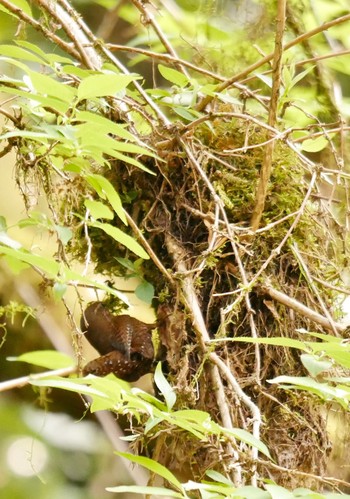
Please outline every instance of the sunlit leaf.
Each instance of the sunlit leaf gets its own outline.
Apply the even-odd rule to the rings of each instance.
[[[42,350],[38,351],[34,351],[25,353],[17,357],[11,357],[7,359],[7,360],[24,362],[41,367],[52,370],[60,369],[61,368],[70,367],[75,365],[75,360],[69,356],[63,353],[53,350]]]
[[[52,96],[67,103],[71,103],[74,98],[76,94],[76,90],[58,81],[47,75],[32,71],[27,71],[30,77],[32,83],[35,89],[39,94]]]
[[[332,362],[323,360],[320,360],[316,358],[312,355],[306,354],[301,354],[300,358],[304,366],[313,377],[315,377],[322,372],[331,368],[332,364]]]
[[[88,386],[84,384],[84,379],[76,380],[72,380],[64,378],[57,376],[48,376],[48,378],[46,379],[35,380],[35,379],[30,380],[30,384],[37,386],[57,388],[66,390],[81,394],[100,397],[108,399],[108,396],[102,392],[92,387]],[[78,382],[82,380],[82,383]]]
[[[179,490],[184,490],[181,484],[173,474],[165,467],[156,461],[146,457],[142,456],[137,456],[132,454],[121,452],[116,452],[114,453],[125,458],[132,462],[134,462],[143,466],[149,470],[157,474],[162,477],[174,486]]]
[[[59,225],[55,225],[55,227],[59,240],[63,243],[61,244],[65,245],[72,239],[73,235],[72,230],[68,227],[61,226]]]
[[[112,220],[114,217],[114,215],[110,208],[101,202],[88,199],[84,201],[84,203],[86,207],[90,212],[92,217],[96,219],[103,218]]]
[[[0,45],[0,54],[4,56],[17,58],[23,60],[34,62],[36,62],[40,64],[45,64],[45,61],[41,58],[29,51],[15,45]]]
[[[103,131],[107,133],[115,135],[126,140],[133,141],[138,141],[139,139],[126,130],[124,125],[114,122],[98,114],[87,111],[76,111],[76,119],[79,121],[83,121],[90,124],[93,124],[95,127],[98,126],[99,131]]]
[[[128,86],[130,82],[138,78],[136,75],[112,74],[100,74],[98,75],[91,75],[82,80],[78,88],[78,98],[79,100],[97,97],[108,96],[112,96],[124,89]]]
[[[295,499],[293,494],[286,489],[280,486],[272,484],[266,484],[265,486],[266,490],[270,493],[272,499]]]
[[[143,248],[139,245],[135,239],[121,231],[121,230],[109,224],[105,223],[101,223],[96,221],[97,222],[91,222],[90,225],[100,229],[113,238],[114,240],[123,245],[140,257],[144,259],[149,259],[149,256]]]
[[[321,136],[314,139],[307,139],[302,142],[301,148],[303,151],[310,152],[318,152],[324,149],[328,146],[329,142],[324,136]]]
[[[350,400],[350,387],[340,386],[342,387],[336,386],[334,387],[327,383],[321,383],[311,378],[307,377],[279,376],[271,380],[268,380],[269,383],[275,384],[279,384],[281,388],[303,390],[314,394],[324,400],[333,400],[338,402],[343,408],[348,408]]]
[[[263,344],[286,347],[292,348],[296,348],[302,350],[307,350],[307,346],[305,342],[285,337],[258,338],[246,337],[236,337],[232,338],[227,338],[215,340],[211,340],[212,343],[221,342],[241,342]]]
[[[231,429],[225,429],[225,430],[228,434],[232,434],[235,438],[241,441],[246,443],[251,446],[256,448],[263,454],[269,458],[271,458],[269,451],[266,445],[260,440],[259,440],[249,432],[243,429],[238,428],[235,428]]]
[[[159,362],[156,368],[154,376],[154,381],[160,392],[163,396],[166,402],[168,410],[171,410],[174,405],[176,401],[176,394],[173,388],[169,383],[165,377],[162,371],[161,367],[161,363]]]
[[[110,183],[108,179],[98,174],[90,174],[86,176],[87,182],[95,189],[99,196],[103,199],[107,199],[113,208],[115,212],[125,225],[127,225],[127,221],[122,205],[119,195],[112,184]]]
[[[32,15],[31,7],[30,6],[26,0],[11,0],[11,4],[18,7],[21,10],[26,14],[31,17]],[[17,16],[9,10],[7,10],[5,6],[1,5],[0,6],[0,10],[5,12],[8,14],[17,18]]]
[[[158,69],[160,73],[164,78],[172,83],[181,87],[182,87],[186,86],[189,81],[187,77],[182,73],[178,71],[168,67],[161,64],[158,64]]]
[[[213,480],[217,482],[231,486],[233,485],[232,481],[230,480],[222,474],[217,471],[213,470],[207,470],[206,473],[207,476]]]

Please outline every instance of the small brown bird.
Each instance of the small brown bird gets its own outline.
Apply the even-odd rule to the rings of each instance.
[[[127,382],[136,381],[145,374],[151,372],[152,368],[153,360],[136,358],[128,360],[125,358],[125,354],[117,350],[114,350],[109,353],[87,363],[83,370],[83,375],[92,374],[99,376],[105,376],[110,373],[114,373],[118,377]]]
[[[81,319],[81,329],[85,332],[85,336],[94,348],[100,353],[100,357],[88,363],[83,370],[84,375],[91,373],[100,376],[104,376],[111,373],[126,381],[135,381],[140,377],[151,371],[155,354],[152,339],[152,329],[156,326],[152,324],[147,324],[127,315],[114,316],[101,302],[93,302],[86,309]]]

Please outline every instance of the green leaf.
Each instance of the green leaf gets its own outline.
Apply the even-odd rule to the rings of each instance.
[[[117,123],[113,122],[106,118],[95,113],[90,112],[86,111],[77,111],[76,116],[76,120],[79,122],[83,121],[87,123],[98,127],[99,132],[103,131],[107,134],[112,134],[129,141],[139,141],[139,139],[126,130],[124,125]]]
[[[11,271],[16,275],[20,273],[24,270],[29,268],[31,267],[27,264],[17,259],[12,256],[7,255],[6,254],[5,259]]]
[[[32,71],[27,70],[28,74],[33,85],[36,91],[40,94],[44,95],[48,95],[67,103],[71,103],[76,95],[76,89],[68,86],[58,81],[47,75]]]
[[[249,445],[256,448],[263,454],[269,458],[272,458],[267,447],[262,441],[258,439],[249,432],[245,430],[237,428],[229,429],[224,428],[224,432],[233,435],[237,439],[248,444]]]
[[[163,396],[166,402],[167,407],[169,411],[171,410],[174,405],[176,401],[176,394],[174,390],[167,380],[164,376],[163,371],[162,373],[161,363],[159,362],[156,368],[154,376],[154,381],[160,392]]]
[[[63,353],[52,350],[42,350],[38,351],[34,351],[25,353],[17,357],[11,357],[6,360],[24,362],[41,367],[48,369],[53,370],[74,366],[76,362],[71,357]]]
[[[7,225],[6,218],[4,216],[0,216],[0,232],[7,232]]]
[[[298,498],[315,499],[324,499],[330,496],[325,496],[309,489],[303,488],[298,488],[293,490],[293,496]],[[340,496],[343,497],[345,496]]]
[[[206,473],[207,476],[213,480],[219,483],[226,484],[224,485],[232,486],[233,484],[231,480],[230,480],[222,474],[214,470],[207,470]]]
[[[50,107],[57,111],[58,113],[65,114],[70,107],[70,103],[64,102],[63,101],[53,97],[47,97],[40,95],[27,91],[23,91],[17,88],[13,88],[2,86],[0,89],[2,92],[7,93],[22,97],[26,99],[30,99],[31,102],[37,102],[44,106]],[[25,136],[30,132],[22,131],[17,131],[13,136]],[[4,134],[3,137],[8,134]]]
[[[141,300],[150,305],[152,302],[154,297],[154,293],[155,291],[154,286],[150,283],[146,281],[142,281],[137,287],[135,290],[135,295]]]
[[[89,76],[82,80],[78,88],[78,100],[88,99],[90,98],[106,96],[112,96],[124,89],[133,81],[139,77],[136,75],[112,74],[99,74]]]
[[[328,146],[329,142],[324,136],[320,136],[315,139],[308,139],[302,142],[301,148],[303,151],[310,152],[318,152],[324,149]]]
[[[116,455],[123,457],[127,459],[132,462],[139,464],[162,477],[178,489],[178,490],[183,491],[182,485],[172,473],[165,467],[159,463],[149,458],[142,456],[137,456],[132,454],[121,452],[115,452]]]
[[[122,205],[119,195],[112,184],[106,178],[101,175],[97,174],[90,174],[85,177],[87,181],[96,191],[99,196],[103,199],[107,199],[113,208],[115,212],[125,225],[127,225],[127,221]]]
[[[93,227],[101,229],[119,243],[123,245],[140,257],[144,259],[149,259],[149,256],[143,248],[139,245],[135,239],[121,231],[121,230],[109,224],[105,223],[95,222],[88,224]]]
[[[133,273],[136,273],[136,270],[133,262],[126,258],[119,257],[115,257],[116,260],[124,267],[129,270]]]
[[[4,246],[0,246],[0,254],[5,254],[11,256],[31,265],[39,268],[45,272],[51,277],[57,276],[60,268],[58,263],[52,259],[33,254],[22,248],[18,249],[10,248]]]
[[[279,376],[271,380],[268,380],[269,383],[276,384],[280,384],[281,388],[304,390],[314,394],[324,400],[332,400],[337,401],[340,405],[346,409],[349,407],[350,395],[350,387],[346,387],[342,385],[334,387],[327,383],[321,383],[311,378],[306,377]]]
[[[130,305],[127,297],[122,293],[98,281],[82,276],[81,273],[70,270],[69,268],[59,263],[52,259],[39,256],[31,253],[24,249],[17,250],[0,245],[0,255],[3,254],[30,265],[34,267],[37,267],[47,274],[47,277],[59,280],[59,282],[67,282],[71,281],[80,283],[95,287],[115,296],[116,296],[128,305]]]
[[[332,362],[318,359],[314,356],[309,354],[301,354],[300,358],[304,366],[313,377],[315,377],[322,372],[327,370],[331,368],[332,366]]]
[[[95,201],[87,199],[84,203],[86,207],[90,212],[92,217],[95,219],[103,218],[112,220],[114,218],[114,214],[113,213],[108,206],[99,201]]]
[[[162,487],[142,486],[131,485],[129,486],[125,486],[107,487],[106,490],[111,492],[118,493],[124,493],[133,494],[131,493],[141,494],[147,496],[155,495],[156,496],[162,496],[179,498],[183,498],[183,495],[173,490]]]
[[[21,244],[17,241],[13,239],[5,233],[1,231],[0,236],[0,244],[3,244],[14,249],[19,249],[21,248]]]
[[[85,385],[85,378],[75,379],[68,379],[57,376],[50,376],[46,379],[34,380],[36,379],[30,380],[30,384],[37,386],[48,387],[62,389],[70,391],[81,394],[108,399],[108,396],[104,393],[92,387]]]
[[[170,68],[159,63],[158,68],[158,69],[160,73],[164,78],[172,83],[181,87],[183,87],[187,85],[189,81],[187,77],[182,73],[176,70]]]
[[[237,489],[236,489],[235,493],[231,494],[229,498],[246,499],[271,499],[271,495],[267,492],[263,490],[256,487],[250,486],[244,486]]]
[[[266,490],[270,493],[272,499],[294,499],[294,498],[293,494],[286,489],[280,486],[272,484],[266,484],[265,486]]]
[[[15,45],[0,45],[0,54],[4,56],[16,58],[32,62],[36,62],[40,64],[45,64],[45,61],[41,58],[29,51]]]
[[[217,339],[211,340],[211,343],[224,342],[230,341],[237,342],[255,343],[286,347],[295,348],[302,350],[307,351],[307,346],[306,342],[301,341],[289,338],[282,337],[264,338],[239,337],[238,337],[231,338]]]

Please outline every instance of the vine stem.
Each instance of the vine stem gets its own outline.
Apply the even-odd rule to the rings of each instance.
[[[285,27],[286,11],[286,0],[279,0],[277,11],[277,24],[275,40],[275,48],[273,60],[273,79],[272,90],[269,109],[268,120],[268,125],[274,128],[277,120],[277,113],[281,80],[281,75],[283,48],[283,36]],[[251,228],[254,233],[259,227],[264,210],[272,168],[273,156],[275,141],[273,140],[266,143],[264,150],[263,160],[260,174],[260,178],[256,194],[256,201],[251,220]]]

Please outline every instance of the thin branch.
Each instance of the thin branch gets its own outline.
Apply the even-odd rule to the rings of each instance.
[[[107,48],[112,51],[125,51],[131,53],[141,54],[154,59],[158,59],[167,62],[175,64],[179,64],[193,70],[194,71],[207,76],[218,81],[226,81],[225,77],[208,70],[195,65],[192,63],[178,57],[165,53],[161,53],[142,48],[123,45],[114,44],[114,43],[106,44]]]
[[[339,479],[331,477],[323,476],[316,475],[308,472],[305,472],[293,469],[286,468],[282,466],[276,464],[271,461],[259,460],[258,463],[265,466],[276,470],[285,473],[283,474],[288,474],[305,477],[309,480],[312,479],[316,480],[322,483],[327,483],[331,485],[337,484],[338,485],[342,485],[348,488],[350,487],[350,483],[344,480]]]
[[[13,379],[6,381],[0,382],[0,392],[17,388],[21,388],[31,383],[31,381],[34,381],[46,378],[50,376],[67,376],[76,372],[76,366],[67,367],[55,370],[48,371],[41,373],[33,374]]]
[[[284,305],[317,324],[329,330],[333,331],[334,327],[338,333],[342,333],[346,330],[346,325],[330,320],[322,315],[306,306],[297,300],[274,288],[270,284],[265,284],[260,288],[263,292],[267,294],[273,299]]]
[[[222,215],[228,235],[239,269],[243,285],[248,290],[248,281],[244,266],[241,259],[235,240],[233,229],[229,222],[223,202],[216,192],[208,177],[194,155],[188,144],[184,140],[180,140],[189,159],[201,177],[208,188],[215,203]],[[244,297],[248,313],[252,335],[252,337],[258,337],[254,319],[252,306],[251,306],[249,294],[247,292]],[[259,385],[260,383],[260,379],[261,361],[259,344],[255,345],[256,361],[256,380]]]
[[[151,11],[150,7],[150,3],[139,0],[131,0],[135,6],[142,14],[143,18],[143,22],[145,25],[150,24],[153,28],[160,41],[163,45],[169,54],[177,60],[179,59],[175,50],[169,42],[167,36],[163,32],[160,26],[157,22],[154,15]],[[175,62],[176,67],[186,76],[189,78],[189,75],[186,69],[179,63]]]
[[[154,263],[167,279],[170,283],[174,284],[174,280],[167,270],[163,265],[155,253],[137,225],[129,214],[124,210],[125,215],[128,222],[136,236],[141,242],[144,248],[152,259]]]
[[[253,425],[253,435],[258,439],[260,439],[260,429],[262,422],[261,415],[260,411],[258,407],[252,400],[242,389],[232,373],[228,367],[218,355],[212,352],[209,356],[210,359],[220,370],[229,383],[239,399],[249,410],[252,415],[253,419],[252,421]]]

